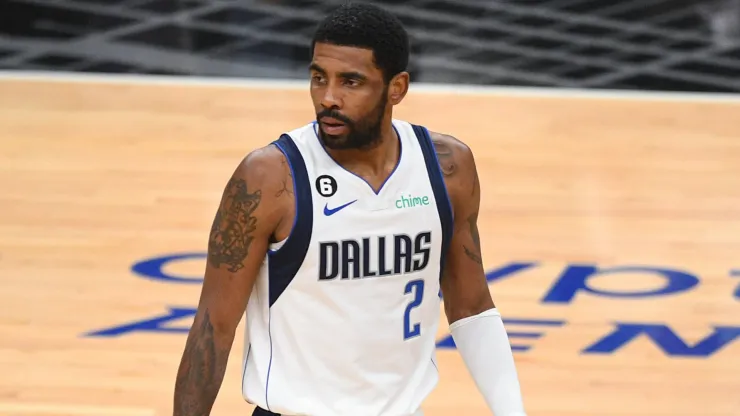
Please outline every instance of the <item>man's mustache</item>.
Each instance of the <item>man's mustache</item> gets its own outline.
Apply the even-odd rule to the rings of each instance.
[[[351,126],[354,124],[352,120],[335,110],[331,109],[326,109],[317,114],[317,120],[321,120],[321,119],[326,117],[333,118],[342,122],[349,126]]]

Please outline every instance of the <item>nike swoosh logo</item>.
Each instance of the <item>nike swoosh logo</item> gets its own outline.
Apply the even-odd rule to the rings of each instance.
[[[345,204],[332,209],[328,209],[328,202],[325,206],[324,211],[324,215],[326,216],[330,216],[336,213],[350,205],[357,201],[358,200],[354,200]]]

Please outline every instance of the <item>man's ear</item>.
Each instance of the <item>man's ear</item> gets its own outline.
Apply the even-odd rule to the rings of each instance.
[[[391,104],[396,105],[402,101],[406,95],[409,87],[410,77],[408,72],[402,72],[394,76],[390,81],[388,91],[389,96],[388,97]]]

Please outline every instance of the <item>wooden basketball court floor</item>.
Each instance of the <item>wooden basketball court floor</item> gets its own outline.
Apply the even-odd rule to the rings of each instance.
[[[740,100],[547,93],[423,91],[414,88],[395,115],[466,140],[476,155],[483,189],[480,230],[491,290],[508,324],[529,416],[620,415],[740,415],[740,171]],[[246,152],[313,118],[307,89],[269,85],[202,85],[10,77],[0,83],[0,415],[57,415],[135,416],[171,414],[173,383],[192,309],[196,305],[209,225],[225,180]],[[449,348],[444,320],[438,335],[441,382],[424,407],[428,416],[489,414],[456,350]],[[248,415],[252,408],[240,398],[242,343],[238,337],[213,415]]]

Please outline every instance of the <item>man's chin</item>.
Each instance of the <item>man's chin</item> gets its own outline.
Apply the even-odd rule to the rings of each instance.
[[[322,129],[321,133],[321,140],[325,147],[338,150],[347,148],[347,135],[335,135],[329,134]]]

